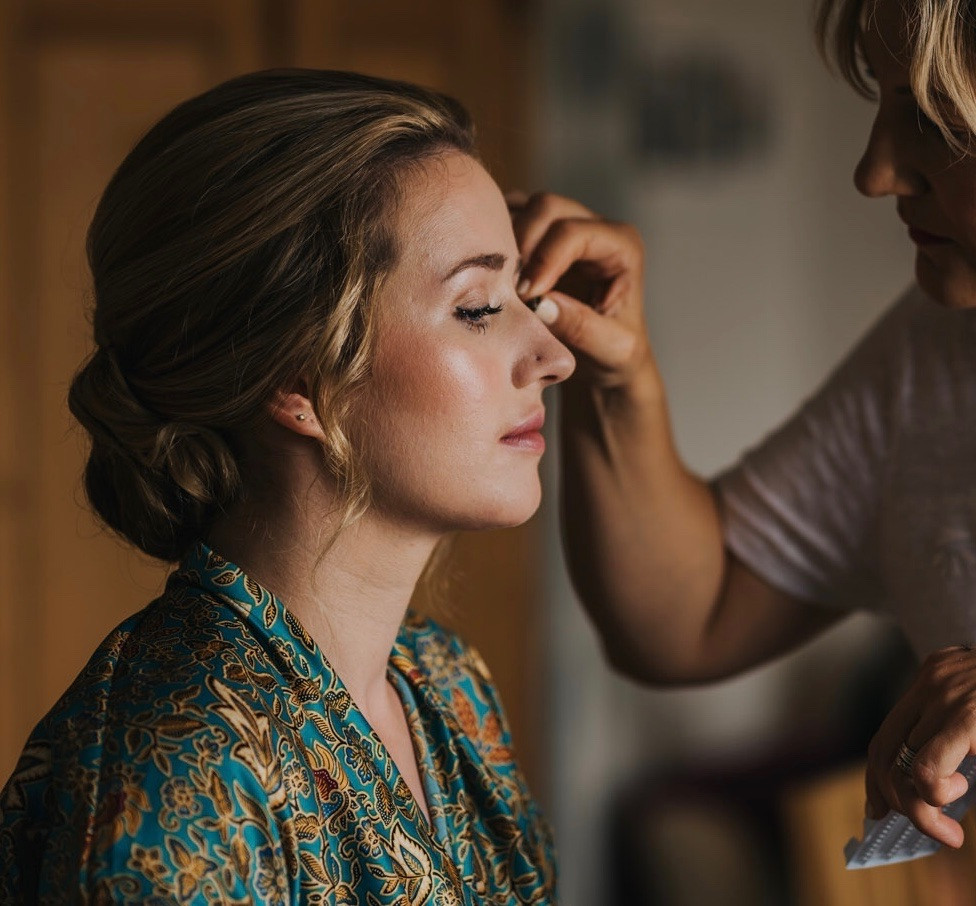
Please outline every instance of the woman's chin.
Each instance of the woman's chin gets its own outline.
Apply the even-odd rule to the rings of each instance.
[[[541,487],[537,482],[534,487],[525,488],[521,494],[496,498],[491,505],[486,507],[474,525],[468,527],[469,529],[486,530],[516,527],[525,523],[537,512],[541,501]]]

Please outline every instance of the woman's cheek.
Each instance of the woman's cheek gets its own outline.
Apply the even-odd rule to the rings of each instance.
[[[451,403],[444,408],[456,413],[458,408],[469,407],[480,412],[498,395],[497,365],[490,357],[467,350],[444,350],[437,360],[430,379],[432,387],[436,385],[438,398],[446,403]]]

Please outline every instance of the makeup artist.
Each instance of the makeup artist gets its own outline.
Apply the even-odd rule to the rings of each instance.
[[[962,845],[962,828],[939,810],[967,789],[957,768],[976,743],[976,502],[972,473],[976,447],[976,98],[976,29],[963,0],[819,0],[818,38],[853,87],[877,102],[873,126],[854,176],[858,190],[867,197],[892,199],[915,244],[916,279],[803,406],[729,470],[710,482],[689,472],[674,446],[665,391],[648,342],[642,313],[642,245],[633,228],[603,220],[573,201],[550,195],[508,197],[525,265],[519,290],[524,299],[542,296],[536,312],[578,356],[577,374],[564,388],[562,493],[567,555],[571,576],[617,670],[654,685],[697,683],[733,676],[796,647],[860,607],[888,614],[900,625],[922,662],[916,679],[886,718],[869,747],[866,786],[868,814],[877,818],[891,808],[908,816],[922,831],[952,847]]]

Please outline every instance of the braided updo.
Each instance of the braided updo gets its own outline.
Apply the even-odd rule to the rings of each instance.
[[[168,561],[179,559],[245,491],[240,440],[263,420],[276,392],[303,379],[327,439],[324,456],[344,495],[347,522],[366,506],[369,484],[343,427],[350,398],[369,372],[372,335],[370,302],[378,283],[397,260],[393,228],[399,183],[409,169],[445,149],[476,154],[469,115],[452,99],[409,84],[332,71],[291,70],[257,73],[229,81],[177,107],[154,127],[127,156],[105,190],[89,230],[87,250],[94,281],[94,351],[70,385],[69,407],[92,441],[84,482],[91,505],[107,524],[149,555]]]

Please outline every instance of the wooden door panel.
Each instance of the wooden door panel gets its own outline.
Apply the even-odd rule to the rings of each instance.
[[[480,148],[496,180],[505,189],[525,184],[533,151],[531,141],[532,104],[537,85],[530,55],[533,3],[508,0],[430,0],[424,3],[403,3],[398,0],[372,0],[368,3],[350,3],[345,0],[294,0],[290,7],[291,53],[295,65],[354,70],[420,82],[458,97],[471,111],[478,127]]]
[[[203,88],[235,74],[272,65],[272,54],[264,35],[272,0],[124,0],[15,0],[19,9],[20,43],[30,50],[60,37],[95,44],[107,40],[126,44],[135,52],[147,45],[192,45],[196,56],[209,74]]]
[[[224,78],[262,65],[265,60],[259,38],[259,4],[248,1],[237,3],[34,3],[5,8],[9,53],[2,63],[14,101],[3,106],[3,134],[13,135],[3,169],[5,223],[14,240],[5,282],[13,286],[3,313],[17,339],[10,359],[1,364],[0,391],[13,399],[9,430],[0,449],[3,494],[0,498],[0,560],[4,573],[0,644],[3,669],[0,752],[0,774],[8,773],[30,727],[61,693],[111,627],[144,604],[159,590],[165,569],[123,545],[99,527],[85,505],[80,478],[86,445],[67,413],[66,394],[71,377],[90,346],[89,281],[83,253],[85,231],[98,198],[115,167],[140,135],[171,106]]]
[[[17,744],[6,741],[20,735],[13,711],[14,690],[18,684],[17,664],[12,657],[15,635],[15,605],[18,547],[15,514],[27,512],[27,502],[20,499],[22,488],[15,452],[14,435],[19,430],[22,414],[14,389],[14,379],[20,363],[17,354],[19,320],[14,302],[18,288],[11,274],[13,228],[11,180],[4,177],[11,172],[11,148],[14,132],[11,117],[14,99],[8,75],[15,61],[10,24],[10,7],[0,1],[0,363],[0,403],[0,540],[0,776],[11,762],[6,753]]]
[[[38,194],[36,252],[39,333],[37,397],[44,415],[35,465],[46,478],[38,484],[38,504],[44,529],[39,557],[44,566],[36,578],[39,597],[50,604],[40,614],[39,640],[43,657],[58,667],[44,671],[40,699],[52,702],[113,624],[145,603],[161,586],[162,569],[131,554],[130,549],[104,536],[86,506],[79,476],[85,449],[84,438],[69,416],[65,401],[71,376],[91,345],[85,307],[89,281],[83,255],[85,231],[100,192],[127,148],[163,111],[209,84],[209,68],[192,45],[146,45],[134,49],[123,41],[51,41],[36,56],[37,166]]]

